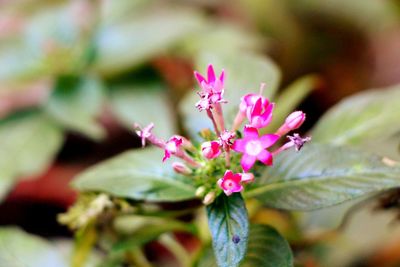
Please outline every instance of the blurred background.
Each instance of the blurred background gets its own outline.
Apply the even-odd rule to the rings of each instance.
[[[70,231],[56,222],[57,214],[66,210],[76,199],[76,194],[68,185],[74,175],[91,165],[126,150],[141,146],[138,138],[132,133],[133,122],[145,123],[157,121],[156,133],[164,138],[181,129],[177,113],[176,105],[186,92],[194,88],[193,71],[196,59],[201,53],[219,53],[233,57],[245,52],[272,59],[280,69],[282,89],[307,74],[314,74],[318,76],[310,85],[312,90],[299,107],[309,115],[305,131],[310,128],[326,110],[345,97],[363,90],[383,87],[400,83],[400,1],[394,0],[220,0],[91,0],[0,0],[0,225],[17,225],[27,231],[48,238],[73,236]],[[380,213],[360,212],[342,234],[360,242],[350,245],[343,241],[321,242],[297,255],[300,266],[351,266],[384,266],[400,266],[400,230],[393,217]],[[327,265],[321,258],[338,260],[336,265]],[[371,225],[371,216],[378,222]],[[331,235],[323,240],[333,240]]]

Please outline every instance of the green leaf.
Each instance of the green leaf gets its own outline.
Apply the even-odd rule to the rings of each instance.
[[[213,248],[219,267],[233,267],[238,266],[241,261],[245,256],[249,231],[249,227],[247,211],[243,199],[239,193],[236,193],[228,197],[224,194],[222,194],[211,204],[207,206],[207,212],[210,229],[213,241]]]
[[[48,119],[44,116],[36,113],[8,119],[0,123],[0,199],[4,196],[15,182],[23,176],[35,176],[46,170],[61,146],[63,142],[63,135],[61,130]]]
[[[400,129],[399,106],[400,108],[400,86],[396,85],[383,90],[373,90],[361,93],[345,99],[331,109],[322,117],[313,130],[313,140],[320,142],[338,144],[352,144],[357,145],[370,140],[381,139],[389,136]]]
[[[319,144],[309,144],[301,152],[287,151],[277,156],[273,167],[268,167],[257,180],[257,184],[247,192],[246,197],[255,197],[267,205],[276,208],[290,210],[313,210],[337,204],[372,193],[377,193],[391,188],[400,187],[400,167],[389,167],[383,162],[381,157],[375,156],[357,149]]]
[[[279,85],[281,74],[277,66],[269,59],[263,56],[241,52],[237,54],[207,53],[200,54],[196,61],[196,69],[205,75],[208,64],[213,64],[218,75],[223,68],[226,73],[226,80],[224,97],[229,103],[223,104],[224,116],[228,127],[232,124],[240,103],[240,98],[248,93],[259,93],[260,83],[266,83],[264,95],[272,99]],[[194,104],[200,99],[196,92],[199,90],[194,90],[181,101],[179,108],[183,116],[183,122],[186,130],[190,133],[192,137],[196,137],[198,132],[204,128],[212,128],[212,125],[205,112],[199,113]]]
[[[287,241],[273,228],[269,226],[265,225],[251,225],[249,241],[247,253],[243,263],[239,266],[244,267],[252,267],[256,266],[261,267],[293,267],[293,257],[291,249]]]
[[[242,267],[293,267],[293,257],[291,249],[287,241],[272,227],[265,225],[251,225],[247,251],[246,255],[243,261],[240,265]],[[217,267],[216,260],[211,248],[206,248],[202,253],[201,257],[195,266],[198,267]]]
[[[181,9],[177,10],[151,10],[136,16],[131,16],[129,20],[115,24],[102,26],[98,34],[98,56],[94,69],[104,75],[113,75],[147,61],[153,57],[166,51],[191,32],[197,31],[202,24],[202,18],[196,13],[186,10]]]
[[[293,83],[288,86],[274,101],[276,104],[274,111],[274,118],[268,127],[263,129],[262,132],[272,132],[278,129],[285,119],[301,102],[316,86],[319,81],[318,76],[314,75],[307,75],[297,80]]]
[[[0,267],[68,267],[70,266],[72,250],[72,242],[69,240],[59,240],[54,242],[50,242],[40,237],[29,234],[15,227],[2,227],[0,230]],[[81,266],[90,267],[98,266],[101,257],[97,254],[92,252],[89,256],[87,262],[81,264]]]
[[[262,47],[265,47],[265,41],[255,34],[245,30],[232,24],[224,24],[219,21],[217,22],[208,21],[208,24],[200,31],[198,31],[183,41],[182,48],[187,55],[191,56],[200,52],[201,51],[212,51],[216,53],[231,53],[235,55],[240,51],[246,50],[255,51],[260,51]],[[203,38],[206,34],[207,38]],[[229,46],[225,45],[229,43]]]
[[[127,152],[97,165],[77,176],[73,184],[79,191],[98,191],[107,193],[114,196],[130,198],[139,200],[158,201],[179,201],[194,198],[196,189],[192,179],[176,174],[172,169],[168,163],[162,164],[162,151],[157,148],[147,148]]]
[[[26,233],[19,229],[15,228],[0,228],[0,266],[9,267],[65,267],[69,266],[67,260],[58,252],[54,246],[43,239]]]
[[[168,97],[165,89],[161,84],[153,83],[151,84],[133,85],[114,88],[111,92],[111,107],[116,116],[128,129],[133,130],[133,123],[138,123],[143,127],[152,122],[155,124],[154,133],[161,138],[167,139],[172,135],[177,132],[176,123],[172,110],[172,106],[168,102]]]
[[[85,77],[60,77],[57,82],[54,90],[49,100],[45,105],[45,110],[50,116],[67,129],[81,133],[93,139],[97,140],[101,139],[105,136],[105,132],[101,125],[96,122],[96,116],[98,116],[101,111],[104,98],[103,86],[98,79],[91,77],[83,78]]]

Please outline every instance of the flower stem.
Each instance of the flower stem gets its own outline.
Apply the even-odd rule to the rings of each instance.
[[[222,132],[225,130],[224,120],[222,108],[220,103],[217,103],[213,106],[215,106],[216,115],[215,116],[217,124]]]
[[[191,157],[185,153],[180,154],[182,155],[175,155],[182,159],[186,161],[187,163],[193,167],[197,168],[203,166],[198,162],[196,161]]]
[[[230,166],[230,151],[228,151],[230,150],[226,151],[225,156],[226,167],[229,168]]]
[[[207,112],[208,117],[210,118],[212,122],[215,129],[217,135],[219,136],[220,134],[218,127],[218,126],[211,110],[208,109]]]

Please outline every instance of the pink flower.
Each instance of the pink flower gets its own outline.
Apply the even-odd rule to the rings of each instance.
[[[152,134],[151,132],[154,127],[154,123],[150,123],[150,124],[142,129],[140,127],[138,124],[135,124],[134,127],[140,129],[136,131],[137,135],[141,138],[142,146],[143,148],[145,145],[147,137],[148,139]]]
[[[141,138],[142,146],[144,147],[146,144],[146,140],[153,144],[154,145],[164,149],[165,146],[165,141],[156,137],[152,132],[151,132],[154,127],[154,124],[152,123],[142,129],[139,124],[135,123],[134,126],[134,128],[138,129],[136,132],[139,137]]]
[[[225,150],[229,150],[232,146],[234,141],[235,135],[235,134],[236,133],[225,130],[220,136],[219,139],[220,146],[222,146]]]
[[[262,94],[265,84],[261,84],[260,89],[260,94],[248,94],[242,97],[241,102],[239,106],[239,110],[234,120],[233,126],[232,130],[236,130],[239,128],[246,116],[250,122],[250,126],[257,128],[262,128],[266,126],[271,122],[272,118],[272,111],[274,107],[274,104],[269,102],[269,101],[266,97],[262,96]]]
[[[304,144],[310,141],[311,141],[311,137],[306,137],[304,138],[299,135],[300,134],[294,133],[293,136],[287,136],[287,137],[290,141],[286,143],[271,153],[274,155],[274,156],[286,150],[292,148],[290,147],[295,147],[295,150],[299,152],[304,145]]]
[[[173,154],[175,154],[179,156],[181,154],[183,154],[183,152],[181,149],[181,147],[183,143],[183,137],[175,135],[176,136],[173,136],[166,142],[165,147],[165,153],[163,158],[163,162],[167,159]]]
[[[250,126],[251,126],[258,129],[266,127],[271,121],[272,119],[272,112],[274,107],[274,103],[270,103],[267,101],[262,100],[264,99],[259,98],[255,103],[253,107],[252,107],[247,110],[247,116],[250,122]]]
[[[202,153],[205,158],[209,159],[213,159],[217,157],[221,154],[220,146],[219,142],[215,141],[212,141],[208,142],[204,142],[201,146]]]
[[[251,93],[253,94],[248,94],[244,96],[241,98],[241,102],[239,106],[240,111],[245,114],[247,113],[247,110],[252,108],[258,100],[261,100],[263,105],[267,104],[269,103],[268,99],[259,94],[255,94]]]
[[[212,108],[211,104],[226,102],[223,98],[225,73],[223,69],[218,79],[216,78],[213,66],[210,64],[207,70],[207,79],[195,70],[194,74],[202,90],[199,93],[201,100],[195,106],[201,110],[207,110]]]
[[[310,141],[311,141],[311,137],[308,137],[302,138],[299,134],[295,133],[294,132],[293,136],[287,136],[289,139],[292,144],[293,142],[293,146],[294,146],[296,151],[300,151],[300,150],[304,145],[306,143]]]
[[[219,187],[223,190],[226,195],[228,196],[235,192],[239,192],[243,190],[243,186],[240,183],[242,178],[241,174],[237,173],[238,174],[233,174],[233,172],[229,170],[227,170],[224,175],[223,178],[220,178],[217,183]]]
[[[242,168],[246,172],[251,169],[257,159],[266,165],[272,165],[272,154],[265,149],[276,143],[279,138],[278,135],[271,134],[267,134],[260,137],[257,129],[253,127],[246,126],[244,130],[244,138],[236,140],[233,145],[232,149],[243,154],[241,161]]]

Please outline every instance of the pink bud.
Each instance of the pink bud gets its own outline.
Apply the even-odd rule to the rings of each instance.
[[[241,181],[244,183],[249,183],[254,181],[254,177],[253,173],[242,173],[242,175],[241,173],[242,177]]]
[[[173,165],[172,166],[174,170],[174,171],[180,174],[186,175],[190,175],[192,172],[192,170],[183,163],[179,162],[175,162],[171,164]]]
[[[207,193],[204,198],[203,200],[203,204],[205,205],[209,205],[209,204],[213,203],[216,197],[216,193],[213,191],[208,193]]]
[[[298,128],[302,125],[305,120],[306,116],[304,115],[306,114],[301,111],[295,111],[288,116],[285,121],[285,125],[291,130],[294,130]]]
[[[201,146],[203,156],[208,159],[212,159],[218,157],[221,153],[219,142],[215,141],[212,141],[208,142],[204,142]]]
[[[305,120],[306,116],[302,111],[296,111],[292,113],[286,118],[286,119],[284,124],[277,130],[276,134],[280,136],[284,136],[285,135],[289,132],[298,128],[302,125]]]

